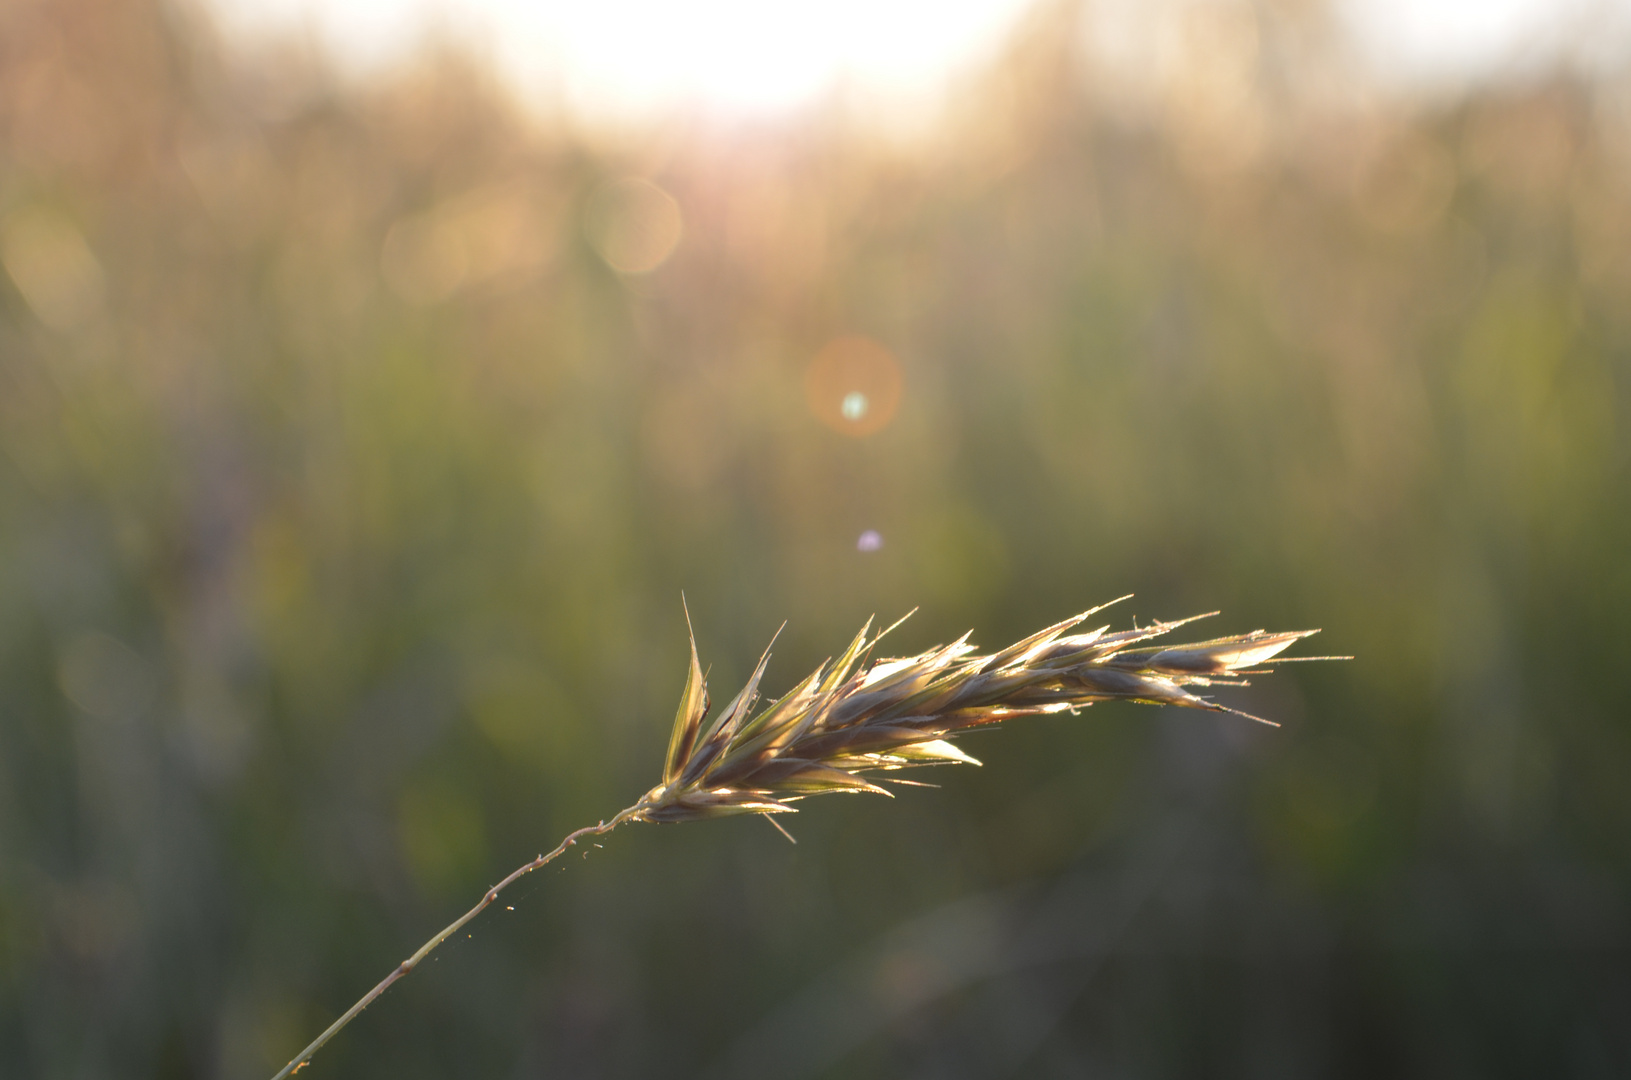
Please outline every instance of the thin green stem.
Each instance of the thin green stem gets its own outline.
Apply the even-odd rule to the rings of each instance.
[[[304,1065],[324,1045],[396,981],[412,971],[430,952],[463,927],[495,901],[504,889],[520,878],[552,861],[583,837],[601,835],[634,818],[641,808],[641,803],[622,811],[609,820],[576,830],[565,837],[555,849],[518,868],[488,890],[476,905],[429,940],[358,1001],[274,1076],[272,1080],[284,1080]]]

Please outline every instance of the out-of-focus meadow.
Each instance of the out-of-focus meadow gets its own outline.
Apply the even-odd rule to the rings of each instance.
[[[318,1054],[310,1077],[970,1076],[1625,1076],[1631,1069],[1631,437],[1631,81],[1560,73],[1430,101],[1332,90],[1316,8],[1214,7],[1170,72],[1132,105],[1079,52],[1071,6],[1043,10],[934,127],[894,140],[836,105],[780,122],[610,130],[528,113],[457,53],[353,83],[299,53],[226,51],[199,18],[148,0],[16,0],[0,13],[0,1074],[36,1077],[265,1077],[500,875],[654,784],[685,665],[684,588],[716,689],[731,692],[784,618],[766,686],[778,693],[842,645],[864,617],[921,607],[898,644],[915,650],[972,628],[988,647],[1130,590],[1117,623],[1223,608],[1215,632],[1325,626],[1316,647],[1357,661],[1293,667],[1223,697],[1285,726],[1121,704],[1016,724],[967,744],[988,765],[935,774],[943,789],[806,804],[793,847],[759,820],[627,829],[527,880]]]

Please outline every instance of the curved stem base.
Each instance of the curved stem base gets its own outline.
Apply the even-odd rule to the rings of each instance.
[[[271,1080],[284,1080],[305,1065],[316,1052],[395,982],[409,973],[434,949],[468,923],[495,901],[503,890],[520,878],[554,860],[582,838],[604,834],[635,817],[639,809],[637,804],[598,824],[579,829],[566,836],[555,849],[518,868],[488,890],[477,904],[430,939],[350,1008],[279,1072]]]

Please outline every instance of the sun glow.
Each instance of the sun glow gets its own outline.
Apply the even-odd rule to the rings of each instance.
[[[489,55],[507,78],[529,96],[562,102],[574,112],[598,116],[662,112],[677,107],[695,107],[741,116],[786,112],[808,104],[840,86],[906,98],[926,92],[955,70],[995,54],[1018,16],[1031,5],[1025,0],[837,0],[764,3],[751,0],[598,0],[594,3],[537,0],[211,0],[232,34],[299,27],[350,65],[375,67],[395,61],[430,42],[446,39]]]
[[[230,38],[247,39],[266,31],[300,30],[354,71],[390,65],[430,45],[448,42],[490,59],[496,72],[527,99],[590,119],[647,118],[692,109],[741,119],[787,113],[843,90],[866,104],[899,108],[931,103],[948,78],[998,56],[1025,13],[1045,0],[711,0],[363,0],[201,0],[219,16]],[[1623,29],[1631,19],[1631,0],[1333,0],[1331,11],[1354,46],[1378,72],[1411,82],[1452,80],[1554,55],[1588,18]],[[1200,7],[1256,19],[1249,0],[1096,0],[1083,6],[1085,33],[1140,36]],[[1116,41],[1089,41],[1089,53],[1115,52]]]

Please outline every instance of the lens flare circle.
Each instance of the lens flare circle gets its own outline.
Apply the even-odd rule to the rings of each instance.
[[[887,348],[869,338],[858,336],[844,336],[834,340],[821,349],[810,363],[805,375],[805,392],[808,408],[816,418],[834,430],[853,437],[865,437],[882,430],[894,419],[901,400],[903,381],[899,365]]]

